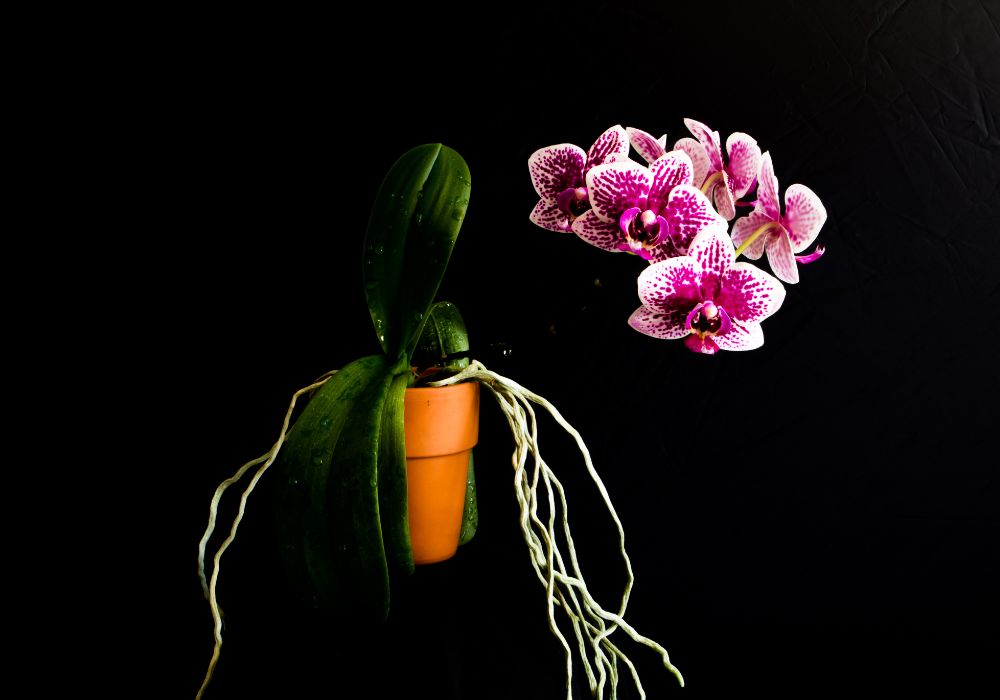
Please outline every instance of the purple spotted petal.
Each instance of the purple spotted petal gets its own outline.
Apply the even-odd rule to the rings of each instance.
[[[568,188],[580,186],[584,183],[583,170],[586,155],[582,149],[572,144],[560,144],[536,150],[530,157],[528,163],[529,171],[535,190],[542,199],[553,199]]]
[[[701,282],[701,288],[705,299],[715,300],[719,293],[725,275],[734,262],[734,251],[731,240],[724,226],[717,224],[706,228],[696,235],[690,245],[688,255],[700,265],[702,271]]]
[[[774,275],[783,281],[794,284],[800,281],[796,263],[787,232],[783,228],[768,237],[766,248],[768,260]]]
[[[648,207],[655,212],[661,212],[666,204],[671,191],[678,185],[692,185],[693,179],[693,166],[688,156],[680,151],[671,151],[654,161],[650,166],[652,180],[648,200]]]
[[[529,216],[530,220],[537,225],[548,230],[566,233],[571,231],[571,224],[570,217],[559,208],[557,204],[543,199],[538,202]]]
[[[711,172],[717,172],[723,170],[724,166],[722,161],[721,144],[719,133],[711,130],[708,126],[695,120],[686,118],[684,121],[686,127],[704,147],[709,158]]]
[[[720,171],[721,178],[714,183],[711,190],[711,195],[710,199],[713,201],[718,212],[726,221],[732,220],[735,216],[735,198],[731,188],[731,184],[726,171]]]
[[[627,127],[626,129],[631,145],[640,156],[648,163],[652,163],[666,152],[665,148],[666,138],[666,134],[657,139],[647,132],[633,127]]]
[[[620,124],[611,127],[598,137],[586,155],[586,163],[584,169],[584,173],[597,166],[610,162],[609,156],[627,156],[629,148],[629,139],[625,130]]]
[[[688,155],[692,162],[693,168],[693,179],[691,184],[699,189],[702,186],[709,173],[711,166],[710,159],[704,146],[694,139],[686,137],[677,141],[674,147],[674,150],[682,151]]]
[[[711,226],[724,224],[713,208],[707,197],[694,187],[682,184],[676,186],[671,192],[662,214],[668,225],[668,234],[679,254],[687,254],[692,241],[698,233]]]
[[[738,248],[756,231],[761,227],[773,221],[756,208],[752,213],[735,221],[733,225],[732,240],[734,247]],[[749,259],[758,260],[763,254],[768,232],[766,232],[756,238],[742,254]]]
[[[729,176],[731,190],[736,199],[743,197],[749,190],[758,176],[761,163],[761,151],[756,141],[748,135],[740,132],[735,132],[728,137],[727,142],[728,164],[726,169]]]
[[[652,309],[645,307],[640,307],[633,312],[628,321],[629,325],[635,330],[650,336],[662,339],[675,339],[683,337],[691,332],[683,325],[684,315],[682,311],[675,309],[665,311]]]
[[[598,166],[589,171],[586,178],[592,207],[598,216],[606,221],[617,223],[622,212],[631,207],[637,206],[644,210],[647,206],[647,198],[652,181],[652,175],[646,167],[627,161]]]
[[[772,220],[779,221],[780,215],[778,193],[778,181],[774,173],[772,160],[769,152],[765,152],[762,156],[757,192],[757,207]]]
[[[742,262],[733,264],[722,277],[722,288],[714,301],[721,307],[725,308],[733,320],[743,323],[759,323],[778,310],[785,297],[785,289],[777,279],[754,265]]]
[[[821,201],[808,187],[798,184],[792,184],[785,192],[785,215],[782,221],[789,234],[792,251],[799,254],[814,241],[827,218],[827,213]]]
[[[572,223],[572,230],[583,240],[601,249],[614,252],[620,251],[625,238],[617,222],[607,222],[599,218],[592,208],[585,212]]]
[[[755,349],[761,347],[764,341],[762,329],[758,323],[742,323],[734,321],[730,331],[724,335],[716,335],[712,337],[719,349],[730,351],[743,351]]]
[[[696,261],[686,256],[671,259],[652,264],[641,273],[638,279],[639,299],[645,307],[664,313],[677,311],[679,322],[682,326],[688,312],[703,299],[700,288],[700,276],[701,270]]]

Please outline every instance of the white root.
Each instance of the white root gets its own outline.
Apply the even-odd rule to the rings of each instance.
[[[610,681],[610,700],[616,700],[619,679],[618,661],[626,665],[642,700],[647,698],[634,663],[611,640],[611,635],[620,628],[634,641],[659,653],[666,668],[684,685],[682,674],[670,661],[668,652],[658,643],[638,633],[624,618],[634,579],[631,563],[624,546],[624,529],[582,438],[551,403],[509,379],[490,371],[476,360],[459,373],[430,386],[442,386],[469,380],[478,381],[490,390],[509,424],[515,443],[513,458],[515,494],[520,508],[520,526],[537,577],[545,589],[549,627],[564,649],[566,661],[566,698],[572,700],[573,650],[557,622],[555,608],[561,609],[570,622],[589,687],[594,697],[603,700]],[[540,405],[575,439],[587,469],[618,529],[620,551],[628,577],[617,612],[610,612],[595,601],[583,578],[568,520],[568,506],[563,486],[540,454],[536,418],[532,404]],[[322,386],[333,373],[329,373],[293,395],[276,443],[268,452],[244,465],[231,477],[220,484],[211,501],[207,528],[199,544],[198,561],[199,575],[214,621],[215,645],[205,678],[195,698],[200,700],[210,682],[221,652],[222,638],[222,612],[217,601],[217,586],[222,555],[233,541],[245,510],[247,499],[266,470],[272,465],[284,443],[296,402],[301,396]],[[256,465],[261,465],[243,492],[229,535],[215,553],[210,580],[205,576],[205,549],[215,527],[219,502],[224,492]],[[557,540],[556,511],[561,513],[561,534],[568,551],[569,566]],[[544,524],[539,515],[539,484],[544,487],[548,518]],[[529,475],[529,455],[533,461]]]
[[[222,556],[234,540],[240,523],[243,517],[248,497],[260,479],[277,457],[285,439],[297,400],[304,394],[311,392],[326,383],[333,373],[328,373],[312,384],[299,390],[293,395],[286,413],[277,441],[267,453],[245,464],[231,477],[222,482],[217,488],[210,504],[208,524],[205,532],[199,544],[198,557],[198,572],[204,593],[209,602],[214,624],[214,634],[215,642],[212,656],[203,682],[196,696],[196,700],[201,699],[210,682],[221,653],[222,639],[222,612],[217,599],[217,586]],[[214,566],[210,580],[206,580],[204,561],[206,546],[215,528],[219,503],[223,494],[229,487],[237,482],[253,467],[263,463],[251,479],[241,496],[238,512],[233,521],[229,536],[222,542],[213,559]]]
[[[668,652],[658,643],[638,633],[624,618],[634,579],[631,563],[624,546],[624,529],[602,481],[594,468],[590,454],[580,434],[568,423],[551,403],[509,379],[490,371],[476,360],[453,377],[431,384],[441,386],[471,380],[478,381],[492,392],[509,423],[515,443],[513,458],[515,491],[520,510],[520,524],[536,575],[546,590],[549,627],[566,652],[566,698],[571,700],[572,654],[568,641],[556,623],[555,607],[562,609],[572,625],[591,691],[598,698],[603,700],[606,684],[610,681],[611,700],[616,699],[618,681],[617,664],[619,660],[627,666],[641,698],[645,699],[646,695],[633,662],[609,639],[619,627],[634,641],[659,653],[665,666],[683,686],[684,682],[680,672],[670,661]],[[583,578],[569,526],[567,503],[562,485],[540,454],[537,430],[537,419],[532,404],[540,405],[575,439],[589,473],[618,529],[620,550],[627,575],[627,579],[618,611],[610,612],[595,601]],[[562,533],[569,556],[569,570],[559,548],[555,522],[557,509],[561,512]],[[539,518],[539,482],[544,486],[549,522],[543,523]],[[530,455],[533,468],[529,478],[527,463]]]

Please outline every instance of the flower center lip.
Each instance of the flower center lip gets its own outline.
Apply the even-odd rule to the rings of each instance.
[[[619,226],[625,237],[623,249],[628,250],[646,259],[651,259],[653,250],[666,238],[668,228],[667,222],[662,215],[650,209],[643,209],[637,206],[630,208],[623,213],[619,220]]]
[[[732,327],[731,318],[724,308],[716,305],[713,301],[709,300],[697,304],[689,313],[686,320],[686,327],[692,332],[703,337],[707,335],[725,335]]]
[[[558,195],[556,200],[558,208],[564,213],[575,218],[580,216],[590,208],[588,190],[585,186],[567,188]]]

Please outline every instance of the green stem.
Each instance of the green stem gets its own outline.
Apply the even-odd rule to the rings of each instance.
[[[701,192],[706,195],[708,191],[714,183],[722,178],[722,173],[723,172],[719,171],[714,173],[706,179],[701,188]]]
[[[779,224],[773,221],[770,221],[754,231],[735,251],[734,256],[737,258],[758,238],[769,229],[778,228]]]

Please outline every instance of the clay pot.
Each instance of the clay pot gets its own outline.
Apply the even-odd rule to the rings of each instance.
[[[443,387],[408,388],[405,393],[404,413],[407,472],[408,520],[414,560],[417,565],[439,562],[451,558],[456,553],[462,526],[471,448],[478,442],[479,406],[479,382],[466,382]]]

